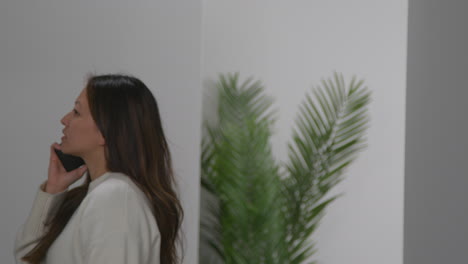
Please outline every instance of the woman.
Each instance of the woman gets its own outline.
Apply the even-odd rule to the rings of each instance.
[[[174,264],[179,262],[176,245],[180,240],[180,227],[183,216],[183,212],[174,188],[174,183],[170,152],[164,135],[157,103],[151,92],[142,81],[134,77],[122,75],[89,76],[87,84],[76,100],[74,109],[62,118],[64,136],[60,145],[56,143],[51,145],[48,173],[48,179],[41,184],[28,219],[18,232],[15,247],[16,263],[72,264],[77,263],[95,264],[100,263],[127,263],[131,264],[148,263]],[[63,153],[78,156],[85,160],[85,165],[67,173],[53,149],[60,149]],[[85,180],[82,185],[69,190],[69,186],[84,176]]]

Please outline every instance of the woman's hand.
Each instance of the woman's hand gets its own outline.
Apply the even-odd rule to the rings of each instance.
[[[48,172],[48,178],[45,189],[46,192],[53,194],[65,191],[72,184],[82,177],[87,169],[86,164],[72,171],[68,172],[66,171],[53,148],[61,150],[61,146],[55,142],[50,146],[50,158]]]

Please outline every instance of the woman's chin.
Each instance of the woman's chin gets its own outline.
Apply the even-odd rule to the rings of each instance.
[[[68,154],[69,151],[67,146],[66,139],[65,141],[62,140],[61,144],[60,142],[61,150],[61,151],[66,154]]]

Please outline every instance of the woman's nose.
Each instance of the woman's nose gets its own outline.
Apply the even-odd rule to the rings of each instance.
[[[68,121],[67,116],[68,118],[68,112],[66,115],[62,117],[61,122],[63,125],[67,125]]]

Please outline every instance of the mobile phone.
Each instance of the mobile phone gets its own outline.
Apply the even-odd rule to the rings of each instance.
[[[84,164],[84,160],[81,158],[77,156],[72,155],[63,153],[61,150],[57,149],[54,148],[55,152],[60,160],[63,166],[67,172],[71,171],[78,168],[79,167]]]

